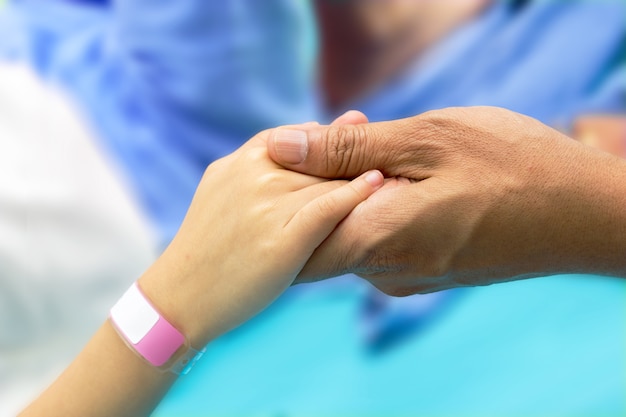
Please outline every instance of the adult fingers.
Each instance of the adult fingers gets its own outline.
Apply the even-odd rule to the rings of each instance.
[[[416,164],[413,146],[416,134],[413,119],[403,119],[391,122],[348,124],[337,124],[329,126],[307,126],[278,128],[271,131],[268,137],[267,148],[270,157],[276,162],[289,169],[313,175],[329,178],[353,178],[366,171],[378,168],[386,177],[399,175],[413,178],[413,168]]]
[[[407,201],[398,199],[414,194],[413,185],[409,180],[395,178],[385,180],[385,184],[373,195],[357,206],[317,248],[297,277],[296,283],[316,281],[350,272],[357,273],[379,273],[383,271],[396,271],[395,265],[385,264],[396,256],[387,256],[388,251],[394,252],[390,245],[397,245],[397,240],[393,236],[404,228],[401,222],[404,213],[413,211],[411,205]],[[401,241],[407,242],[406,236]]]

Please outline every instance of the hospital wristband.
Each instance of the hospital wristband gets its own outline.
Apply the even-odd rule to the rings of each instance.
[[[206,349],[198,350],[191,347],[187,338],[166,319],[158,311],[145,296],[135,281],[131,286],[110,310],[109,318],[114,327],[127,346],[151,365],[161,370],[173,372],[178,375],[187,374],[204,353]]]

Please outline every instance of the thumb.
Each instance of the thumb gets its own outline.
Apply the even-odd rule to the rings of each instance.
[[[398,164],[406,161],[398,160],[397,156],[406,155],[411,151],[404,149],[410,141],[405,120],[392,122],[349,124],[336,124],[329,126],[314,125],[282,127],[274,129],[270,134],[267,143],[268,153],[275,162],[289,169],[312,175],[329,178],[353,178],[368,170],[378,169],[386,176],[397,175]]]
[[[364,123],[368,123],[369,121],[366,115],[359,111],[355,110],[349,110],[335,119],[330,125],[352,125]]]

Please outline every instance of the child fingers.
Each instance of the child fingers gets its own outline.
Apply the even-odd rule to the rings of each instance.
[[[365,200],[373,193],[383,185],[384,178],[378,170],[373,170],[365,173],[341,187],[332,190],[312,200],[300,209],[294,216],[286,227],[290,229],[287,235],[294,237],[294,242],[302,242],[308,245],[311,253],[358,204]]]

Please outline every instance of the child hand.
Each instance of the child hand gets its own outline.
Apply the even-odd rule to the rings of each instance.
[[[341,180],[330,181],[283,169],[270,159],[266,149],[266,141],[275,130],[268,130],[257,135],[232,154],[211,164],[206,170],[180,229],[170,245],[155,264],[141,279],[142,288],[168,319],[192,339],[192,345],[199,346],[247,320],[262,310],[290,286],[313,252],[351,211],[383,184],[383,177],[379,171],[370,171],[350,182]]]

